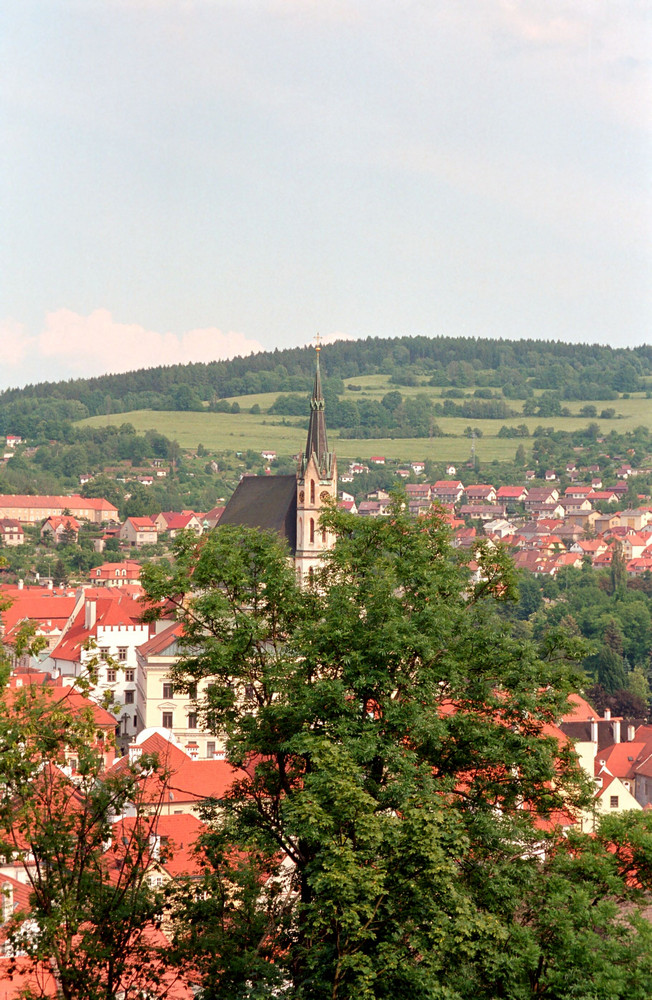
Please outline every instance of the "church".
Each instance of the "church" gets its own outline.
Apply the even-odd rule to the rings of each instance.
[[[264,476],[244,476],[226,506],[219,523],[253,527],[277,533],[287,541],[300,580],[308,579],[319,566],[322,554],[333,546],[335,539],[333,533],[320,529],[319,520],[322,509],[327,502],[337,502],[337,466],[335,453],[328,449],[325,415],[325,404],[322,391],[319,359],[320,349],[318,344],[315,379],[310,404],[310,419],[306,447],[300,458],[295,475]]]

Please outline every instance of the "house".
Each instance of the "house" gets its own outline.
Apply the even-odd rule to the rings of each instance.
[[[94,587],[116,587],[139,586],[140,575],[142,567],[138,562],[131,560],[126,560],[122,562],[108,562],[93,568],[90,572],[90,579]]]
[[[464,492],[464,487],[462,482],[458,480],[438,480],[432,485],[431,492],[432,498],[444,503],[458,504],[461,499]]]
[[[156,527],[159,532],[167,532],[172,539],[182,530],[189,530],[200,536],[204,531],[203,520],[193,512],[186,510],[182,512],[162,512],[152,519]]]
[[[153,485],[154,481],[154,477],[151,475],[138,475],[137,480],[140,484],[145,486],[149,486]]]
[[[101,701],[105,696],[118,706],[119,718],[113,718],[114,727],[120,725],[120,737],[127,740],[142,728],[136,709],[136,692],[137,648],[147,641],[150,635],[150,626],[142,621],[143,607],[132,595],[116,588],[85,588],[78,592],[74,608],[59,641],[43,665],[44,669],[55,671],[62,677],[86,677],[92,664],[95,677],[92,691],[94,699]]]
[[[22,526],[18,520],[11,518],[2,518],[0,521],[0,540],[2,545],[9,547],[15,547],[24,543],[24,532]]]
[[[260,452],[262,457],[265,461],[274,462],[277,457],[277,453],[274,451],[268,450],[264,450]]]
[[[376,465],[384,466],[386,462],[385,456],[371,456],[370,461],[371,462]]]
[[[607,551],[608,546],[604,539],[586,539],[580,538],[572,543],[570,547],[570,552],[576,553],[583,557],[588,557],[592,563],[595,557]]]
[[[415,475],[421,475],[425,470],[425,461],[411,461],[410,466]]]
[[[351,463],[349,467],[349,471],[351,475],[369,474],[369,468],[367,465],[359,463]]]
[[[506,514],[506,509],[503,505],[493,504],[470,503],[461,505],[459,512],[461,517],[466,518],[479,519],[483,521],[491,521],[498,517],[504,518]]]
[[[543,505],[556,503],[559,499],[559,493],[557,489],[553,487],[533,487],[528,490],[528,495],[524,498],[523,503],[526,511],[541,507]]]
[[[22,437],[18,435],[10,434],[6,436],[6,445],[10,448],[14,448],[18,445],[22,443]]]
[[[137,670],[137,685],[136,708],[143,730],[162,729],[171,733],[175,742],[194,758],[211,759],[224,753],[223,743],[201,725],[199,706],[210,681],[202,680],[196,690],[190,693],[177,690],[170,678],[170,671],[182,654],[179,643],[183,628],[178,622],[162,623],[163,629],[137,648],[136,652]]]
[[[158,729],[145,729],[130,746],[128,755],[119,759],[108,772],[109,776],[125,770],[133,760],[142,754],[154,755],[158,761],[158,770],[145,772],[139,780],[142,799],[162,816],[190,814],[200,815],[203,803],[208,799],[218,800],[223,798],[235,780],[246,776],[244,772],[233,768],[222,756],[211,759],[191,756],[184,748],[178,745],[171,732]]]
[[[5,585],[0,590],[0,598],[8,603],[0,613],[0,636],[11,655],[22,624],[29,623],[35,628],[35,638],[45,640],[45,647],[39,656],[33,657],[26,653],[19,658],[12,654],[12,661],[14,668],[28,669],[40,666],[43,658],[58,644],[76,603],[75,592],[37,586],[25,587],[19,584],[17,587]]]
[[[505,503],[509,505],[513,505],[524,501],[528,494],[528,490],[524,487],[514,486],[501,486],[496,492],[496,500]]]
[[[145,545],[156,544],[158,540],[158,531],[156,525],[150,517],[128,517],[120,529],[120,539],[125,542],[130,546],[139,548]]]
[[[546,482],[555,481],[557,478],[556,474],[554,470],[546,470],[544,477]]]
[[[210,529],[216,526],[225,510],[225,506],[216,506],[202,516],[202,523],[204,530]]]
[[[464,493],[468,504],[487,503],[494,503],[496,500],[496,491],[493,485],[483,484],[475,484],[465,488]]]
[[[450,464],[446,466],[445,472],[447,476],[455,476],[457,471],[455,466],[451,464]]]
[[[619,524],[637,532],[648,525],[652,520],[652,516],[647,508],[638,508],[636,509],[625,509],[619,513]]]
[[[385,505],[379,501],[363,500],[358,506],[358,512],[359,516],[366,517],[364,516],[377,517],[387,513],[387,509]]]
[[[410,475],[410,469],[398,468],[395,472],[396,475],[403,479],[408,479]]]
[[[76,518],[71,515],[52,515],[46,519],[41,529],[40,535],[43,541],[50,541],[57,545],[64,541],[77,542],[78,538],[80,525]]]
[[[430,485],[426,483],[424,484],[407,484],[405,488],[406,495],[409,500],[421,499],[422,500],[430,501],[432,494]]]

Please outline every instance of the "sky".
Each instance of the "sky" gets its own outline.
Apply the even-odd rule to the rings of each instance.
[[[326,340],[407,335],[537,338],[634,346],[652,341],[652,5],[646,0],[249,0],[2,0],[0,18],[0,387],[188,361],[201,361],[308,343],[318,331]]]

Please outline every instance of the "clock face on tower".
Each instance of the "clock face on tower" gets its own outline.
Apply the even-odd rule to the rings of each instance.
[[[301,490],[298,495],[298,497],[299,503],[303,503],[305,499],[305,494],[303,490]]]
[[[325,490],[320,493],[320,500],[324,502],[325,501],[327,501],[330,497],[330,495],[328,491]]]

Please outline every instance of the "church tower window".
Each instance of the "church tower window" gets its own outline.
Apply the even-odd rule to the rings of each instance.
[[[314,518],[310,518],[310,543],[314,545],[315,537],[315,523]]]
[[[315,504],[315,484],[314,480],[311,480],[310,489],[310,504],[313,505]]]

